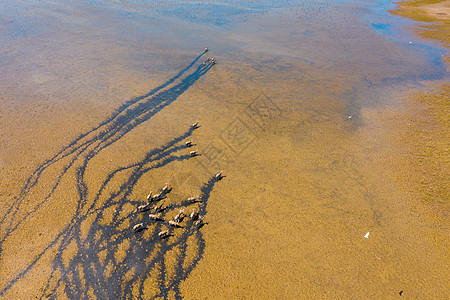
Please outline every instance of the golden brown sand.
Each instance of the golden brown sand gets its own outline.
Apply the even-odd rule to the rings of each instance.
[[[416,299],[444,299],[450,294],[449,287],[448,154],[448,85],[420,93],[393,94],[399,106],[363,107],[358,115],[350,118],[343,94],[358,75],[339,77],[334,72],[318,71],[305,62],[275,61],[289,71],[273,73],[244,61],[246,73],[232,61],[221,61],[175,101],[89,161],[84,178],[88,188],[87,203],[94,203],[95,192],[113,170],[138,162],[152,149],[160,146],[186,131],[194,120],[202,125],[191,136],[202,156],[173,162],[144,174],[134,187],[128,199],[144,200],[149,190],[156,190],[169,182],[173,189],[169,196],[172,203],[179,203],[183,197],[201,193],[200,187],[217,171],[223,168],[226,177],[214,186],[208,200],[205,226],[201,230],[206,245],[201,259],[186,279],[179,282],[180,294],[187,299],[224,299],[395,298],[401,296]],[[18,197],[25,181],[35,168],[79,135],[100,123],[126,99],[144,94],[167,79],[167,75],[156,75],[151,79],[121,71],[120,64],[111,79],[113,88],[95,89],[95,84],[86,82],[87,89],[80,88],[81,100],[76,96],[49,98],[38,92],[30,102],[22,90],[12,90],[2,96],[1,108],[0,189],[0,216],[5,215],[9,203]],[[3,243],[0,264],[0,286],[2,290],[33,262],[34,258],[57,236],[73,216],[77,205],[76,169],[72,167],[63,178],[53,195]],[[45,296],[68,297],[64,289],[75,283],[73,276],[83,278],[76,288],[87,289],[85,295],[93,298],[97,289],[104,288],[94,280],[114,274],[112,265],[105,266],[105,272],[87,280],[83,262],[60,283],[60,270],[52,273],[61,242],[57,241],[23,277],[19,277],[3,296],[10,300]],[[177,259],[183,250],[178,246],[167,252],[165,260],[154,267],[144,284],[144,299],[160,294],[160,281],[175,282]],[[51,166],[23,203],[17,218],[36,208],[50,191],[57,176],[67,161]],[[110,249],[98,251],[98,259],[102,264],[110,254],[118,264],[125,260],[135,240],[133,234]],[[125,170],[113,178],[99,198],[98,205],[107,201],[131,174]],[[116,230],[130,228],[140,220],[129,217],[135,206],[128,204],[118,211],[125,219]],[[63,248],[62,265],[69,266],[81,244],[74,241]],[[188,241],[186,265],[192,263],[199,247],[198,237],[193,235]],[[81,238],[86,238],[94,221],[94,212],[81,223]],[[113,206],[104,211],[99,223],[105,226],[110,223],[117,207]],[[226,158],[210,160],[207,153],[213,146],[226,151]],[[137,270],[132,266],[121,278],[123,284],[130,282]],[[104,243],[121,239],[118,234],[109,237]],[[137,284],[130,289],[135,296],[140,292]],[[146,259],[151,260],[162,248],[158,248]],[[167,238],[167,243],[175,242],[179,236]],[[177,294],[171,289],[167,298],[174,298]],[[298,83],[300,75],[311,81]],[[153,226],[142,235],[151,235]],[[92,241],[103,240],[99,233]],[[242,133],[241,139],[236,139],[235,132]],[[126,294],[123,288],[117,297]]]
[[[409,128],[400,134],[402,142],[408,146],[409,156],[409,163],[416,171],[409,177],[403,177],[413,195],[414,206],[418,205],[420,210],[425,212],[433,221],[445,227],[448,220],[449,212],[448,199],[450,198],[449,185],[449,151],[448,146],[450,125],[449,124],[449,106],[450,102],[449,93],[450,86],[446,83],[441,84],[437,82],[425,91],[411,93],[410,109],[401,117],[412,121],[408,123]],[[417,34],[427,39],[435,39],[448,48],[450,44],[448,10],[450,6],[450,1],[409,1],[400,3],[400,8],[395,13],[420,21],[426,21],[414,30]],[[434,23],[428,26],[428,22]],[[446,57],[448,63],[448,51]]]

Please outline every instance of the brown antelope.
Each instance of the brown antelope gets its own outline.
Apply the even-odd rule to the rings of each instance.
[[[137,224],[133,226],[133,230],[134,232],[138,232],[143,230],[147,227],[144,227],[143,223],[138,223],[140,224]]]
[[[196,150],[190,151],[190,156],[193,157],[197,156],[198,154],[198,149]]]
[[[195,195],[195,196],[187,198],[187,202],[191,203],[195,203],[196,202],[200,200],[198,199],[200,199],[198,195]]]
[[[161,239],[165,238],[169,236],[169,230],[164,230],[160,232],[159,231],[158,235]]]
[[[158,213],[164,210],[163,208],[162,210],[162,207],[165,202],[164,200],[161,204],[157,205],[154,206],[153,209],[155,212],[156,213]]]
[[[184,217],[183,215],[184,209],[181,209],[179,213],[175,216],[173,220],[178,223],[182,221]]]
[[[193,222],[195,223],[193,224],[199,228],[203,226],[204,225],[203,220],[204,220],[204,216],[199,216],[197,221]]]
[[[193,220],[197,220],[199,215],[198,212],[195,211],[195,207],[190,215],[190,218]]]
[[[215,175],[215,177],[218,181],[219,180],[223,178],[223,173],[222,175],[223,171],[221,171]]]
[[[163,193],[161,192],[157,194],[155,194],[152,198],[152,202],[154,201],[158,201],[162,199],[163,197]]]
[[[209,50],[207,46],[205,49],[205,52],[208,52]]]
[[[167,182],[165,185],[161,190],[162,193],[167,193],[169,191],[169,187]]]
[[[164,221],[161,217],[161,213],[156,213],[158,214],[149,214],[149,219],[151,220],[160,221]]]
[[[198,122],[194,122],[192,125],[193,128],[198,128],[199,126],[198,127]]]
[[[178,222],[171,220],[169,220],[168,223],[169,225],[174,227],[176,228],[181,227]]]
[[[137,210],[140,212],[142,212],[146,211],[150,209],[150,203],[149,203],[145,205],[142,205],[138,206]]]
[[[152,192],[150,192],[147,196],[146,200],[147,198],[147,202],[150,202],[152,198]]]
[[[187,140],[189,141],[185,141],[187,142],[185,143],[187,147],[193,146],[192,145],[192,141],[191,140]]]

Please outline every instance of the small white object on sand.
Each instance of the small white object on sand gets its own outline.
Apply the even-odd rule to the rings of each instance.
[[[367,238],[369,237],[369,233],[368,231],[364,237]]]

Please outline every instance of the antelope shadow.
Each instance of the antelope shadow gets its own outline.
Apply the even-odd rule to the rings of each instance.
[[[181,142],[192,134],[194,127],[161,147],[150,150],[140,162],[119,168],[108,174],[92,200],[88,198],[88,187],[85,174],[90,161],[102,151],[113,144],[142,123],[147,121],[165,107],[174,101],[210,69],[212,65],[194,67],[195,63],[205,54],[203,52],[184,69],[163,84],[144,95],[125,102],[109,117],[92,129],[76,138],[51,158],[39,165],[26,181],[18,197],[7,210],[0,223],[1,234],[0,247],[0,255],[2,255],[2,245],[30,216],[38,211],[52,196],[69,170],[75,170],[75,179],[77,194],[77,206],[70,221],[59,233],[26,267],[15,275],[0,292],[1,297],[35,266],[45,253],[55,246],[59,249],[54,260],[54,268],[45,292],[54,291],[55,287],[50,286],[50,281],[54,279],[57,269],[62,275],[58,282],[68,282],[69,275],[79,266],[77,257],[90,257],[92,263],[101,263],[94,256],[93,248],[101,251],[98,243],[92,248],[93,238],[91,232],[96,234],[95,238],[107,242],[114,248],[118,243],[107,241],[111,234],[130,239],[128,229],[118,229],[128,217],[121,214],[126,203],[137,205],[137,201],[128,199],[135,185],[143,175],[153,169],[161,168],[175,161],[183,161],[191,158],[190,155],[175,155],[178,151],[187,148]],[[57,162],[65,162],[58,172],[48,194],[31,210],[19,215],[24,201],[33,189],[39,189],[44,183],[40,180],[44,173],[58,168]],[[117,292],[117,286],[124,269],[132,259],[116,263],[117,271],[111,276],[104,277],[88,268],[83,279],[96,278],[106,284],[98,293],[109,291],[104,287],[109,287]],[[100,197],[118,174],[127,170],[132,174],[122,183],[119,190],[111,194],[106,201],[100,201]],[[87,290],[80,287],[82,277],[70,276],[73,289],[66,289],[66,294],[71,298],[76,298],[80,295],[87,297]],[[75,243],[79,250],[69,266],[64,265],[61,258],[70,243]],[[82,237],[80,227],[82,222],[92,215],[96,216],[86,239]],[[105,226],[100,221],[109,207],[116,207],[112,222]],[[109,253],[105,256],[109,263],[115,264]],[[142,247],[135,248],[135,253],[142,251]],[[129,289],[121,289],[124,296]],[[189,226],[182,230],[194,231]],[[172,210],[166,208],[164,215]],[[145,267],[137,262],[141,269]]]

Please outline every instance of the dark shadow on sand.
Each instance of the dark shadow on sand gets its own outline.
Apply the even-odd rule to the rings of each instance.
[[[176,155],[179,151],[187,148],[181,143],[191,135],[195,128],[191,128],[161,147],[149,151],[142,160],[136,163],[116,169],[107,176],[97,191],[89,191],[89,195],[95,194],[94,200],[88,198],[88,188],[85,177],[86,170],[91,159],[135,128],[152,117],[179,97],[201,77],[211,69],[212,65],[193,67],[205,53],[202,53],[184,69],[163,84],[144,95],[126,102],[104,121],[94,128],[76,138],[51,158],[40,165],[28,178],[19,196],[10,206],[1,220],[0,255],[2,255],[2,244],[33,214],[50,199],[64,177],[71,168],[76,170],[75,182],[78,192],[76,209],[73,213],[71,221],[59,233],[33,260],[25,269],[20,271],[0,292],[1,297],[16,284],[18,280],[23,278],[52,247],[59,247],[53,262],[53,272],[41,297],[53,294],[62,283],[66,283],[64,289],[67,296],[77,299],[89,297],[88,291],[92,290],[98,298],[127,298],[132,296],[132,286],[139,285],[139,297],[143,297],[143,284],[154,268],[158,267],[159,297],[166,297],[171,290],[180,298],[179,283],[186,278],[201,258],[204,247],[204,241],[201,234],[190,221],[182,228],[175,229],[183,232],[161,240],[158,235],[165,225],[161,222],[151,222],[145,212],[140,217],[146,216],[147,230],[135,233],[126,225],[134,215],[124,214],[123,207],[129,203],[136,206],[143,203],[129,199],[134,187],[142,176],[153,169],[161,168],[175,161],[184,161],[191,158],[190,154]],[[23,202],[33,189],[39,189],[43,182],[39,181],[44,172],[57,168],[56,163],[64,159],[68,160],[56,176],[48,194],[33,210],[20,214]],[[181,250],[176,262],[176,279],[167,281],[165,277],[166,253],[177,246]],[[110,194],[107,200],[99,201],[100,197],[116,175],[125,170],[132,172],[122,183],[118,191]],[[201,214],[205,214],[207,201],[216,180],[211,179],[202,188],[201,202],[196,204]],[[194,257],[188,268],[183,268],[188,250],[187,240],[190,236],[196,241],[195,254],[189,257]],[[194,203],[184,202],[167,207],[161,213],[163,217],[177,209],[186,208]],[[94,215],[94,220],[85,239],[81,235],[81,223]],[[68,250],[68,245],[76,245],[76,253],[72,254],[69,265],[63,263],[62,257]],[[105,225],[101,223],[107,208],[115,207],[112,221]],[[122,261],[115,258],[119,247],[126,239],[132,245],[121,255]],[[129,281],[124,281],[124,275],[131,270],[135,270]],[[147,231],[152,232],[147,240],[142,237]],[[105,252],[104,257],[100,257],[99,252]]]

